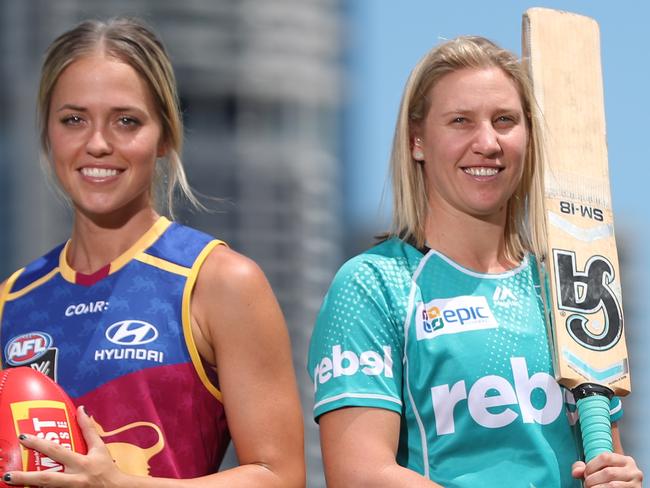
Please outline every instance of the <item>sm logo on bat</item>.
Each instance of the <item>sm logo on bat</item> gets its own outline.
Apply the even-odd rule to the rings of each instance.
[[[555,268],[556,291],[558,308],[567,313],[566,324],[567,330],[574,340],[586,348],[600,351],[610,349],[617,344],[622,334],[623,326],[622,308],[616,295],[610,286],[615,280],[614,267],[604,256],[593,256],[587,261],[584,270],[578,270],[575,253],[569,251],[553,249],[553,255]]]

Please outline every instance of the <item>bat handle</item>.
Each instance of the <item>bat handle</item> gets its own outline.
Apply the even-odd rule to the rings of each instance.
[[[613,452],[613,446],[610,416],[610,400],[613,395],[611,390],[601,385],[591,384],[584,384],[574,388],[573,393],[576,400],[582,436],[585,461],[589,462],[598,455],[605,452]]]

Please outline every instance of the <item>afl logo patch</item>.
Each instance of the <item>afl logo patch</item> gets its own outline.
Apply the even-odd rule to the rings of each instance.
[[[32,332],[15,337],[5,346],[5,356],[8,364],[12,366],[18,366],[33,362],[42,356],[47,353],[48,349],[53,343],[52,337],[48,334],[43,332]]]
[[[105,334],[106,338],[111,342],[118,345],[131,346],[141,345],[150,343],[154,341],[158,338],[159,334],[156,328],[151,324],[147,322],[138,320],[126,320],[117,322],[108,327]]]

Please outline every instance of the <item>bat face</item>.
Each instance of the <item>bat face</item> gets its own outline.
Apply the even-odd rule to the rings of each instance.
[[[571,372],[561,374],[564,376],[577,374],[576,383],[569,383],[570,388],[585,381],[597,383],[616,391],[617,384],[629,377],[628,364],[623,335],[623,317],[620,302],[620,291],[614,264],[604,255],[589,255],[583,252],[582,256],[571,250],[552,248],[552,264],[554,315],[557,330],[555,334],[561,336],[555,343],[566,342],[559,352],[558,361],[560,368],[570,368]],[[618,394],[624,394],[619,389]]]
[[[583,271],[578,269],[574,252],[553,249],[553,265],[555,269],[556,287],[556,301],[558,309],[566,316],[565,325],[568,332],[574,340],[582,346],[593,351],[606,351],[615,346],[621,338],[623,319],[619,301],[611,286],[615,281],[614,265],[604,256],[592,256],[586,264]]]
[[[555,372],[559,382],[572,389],[586,382],[606,386],[619,396],[630,392],[629,372],[625,340],[619,268],[614,231],[609,182],[604,105],[600,58],[600,43],[598,26],[593,19],[574,14],[544,9],[529,9],[524,18],[524,54],[533,82],[535,96],[542,113],[545,133],[545,198],[548,250],[545,268],[548,275],[550,291],[546,301],[550,322],[549,334],[553,344]]]

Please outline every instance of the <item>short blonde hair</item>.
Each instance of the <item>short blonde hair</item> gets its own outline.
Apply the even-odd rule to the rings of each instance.
[[[38,99],[38,115],[41,149],[46,159],[49,159],[50,147],[47,123],[53,91],[62,72],[76,60],[100,51],[131,66],[147,84],[151,92],[163,128],[163,137],[167,150],[166,165],[158,164],[151,191],[155,206],[161,207],[164,202],[173,217],[174,190],[177,186],[194,207],[201,207],[188,184],[180,156],[183,142],[183,125],[174,73],[169,57],[162,43],[152,30],[140,20],[131,18],[115,18],[107,21],[87,20],[61,35],[52,42],[46,52],[45,59],[42,66]]]
[[[515,55],[484,38],[475,36],[462,36],[439,45],[426,54],[412,71],[406,85],[400,106],[395,132],[390,162],[393,197],[393,221],[389,235],[412,241],[420,248],[425,244],[424,231],[428,207],[423,166],[412,158],[411,142],[413,125],[425,120],[430,104],[427,95],[435,84],[445,75],[465,68],[476,69],[498,67],[515,82],[520,95],[529,134],[522,179],[508,203],[505,233],[506,247],[505,251],[508,258],[519,260],[527,250],[542,258],[545,252],[545,233],[543,195],[543,162],[541,120],[533,95],[531,82],[525,69]]]

